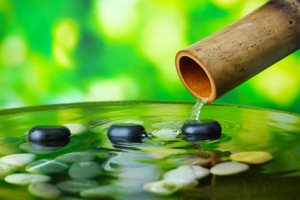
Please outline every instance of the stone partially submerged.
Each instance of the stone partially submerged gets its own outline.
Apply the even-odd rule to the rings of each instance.
[[[149,192],[150,192],[163,195],[169,195],[180,190],[184,190],[195,187],[198,183],[198,181],[196,180],[202,179],[206,177],[210,174],[210,171],[204,167],[198,166],[186,165],[188,166],[181,166],[173,170],[171,170],[167,172],[163,175],[163,180],[148,183],[143,186],[143,189]]]
[[[195,187],[198,183],[195,179],[187,178],[170,178],[168,179],[164,179],[160,181],[151,182],[144,185],[143,188],[146,191],[162,195],[169,195],[176,192],[180,190],[184,190]]]
[[[196,166],[189,165],[185,166],[181,166],[173,170],[166,172],[163,177],[165,179],[171,179],[175,178],[182,179],[197,179],[195,180],[201,179],[207,177],[210,173],[210,171],[206,168],[200,166]]]
[[[215,175],[224,176],[232,175],[241,173],[246,171],[249,170],[249,165],[243,163],[235,162],[225,162],[216,165],[210,169],[210,172]]]
[[[262,164],[270,161],[273,160],[273,156],[269,153],[268,152],[256,151],[251,151],[247,152],[241,152],[233,154],[230,157],[232,160],[241,162],[251,164]]]
[[[5,163],[17,168],[23,167],[34,160],[35,160],[36,156],[36,155],[29,153],[22,153],[18,154],[14,154],[5,156],[1,158],[0,157],[0,162]]]

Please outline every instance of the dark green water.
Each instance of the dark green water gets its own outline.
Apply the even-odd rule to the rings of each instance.
[[[101,185],[120,185],[128,191],[135,191],[126,197],[112,192],[111,199],[241,199],[298,199],[300,180],[300,116],[293,114],[267,110],[220,105],[206,105],[202,108],[200,119],[214,119],[220,122],[223,129],[221,138],[215,141],[191,142],[184,141],[180,138],[165,139],[161,138],[146,139],[143,143],[117,143],[113,144],[106,138],[106,131],[114,122],[141,122],[149,133],[156,130],[166,129],[178,130],[188,116],[194,104],[149,102],[109,102],[107,103],[94,103],[74,104],[16,109],[0,111],[0,156],[25,151],[19,150],[19,145],[26,145],[27,139],[24,133],[34,126],[39,125],[60,125],[68,123],[81,123],[89,126],[89,132],[79,136],[73,136],[68,146],[58,150],[47,152],[35,152],[29,149],[28,151],[36,153],[39,159],[45,158],[50,159],[69,152],[87,151],[97,155],[97,162],[104,167],[108,162],[112,162],[111,171],[104,171],[101,176],[95,179]],[[149,181],[159,179],[159,175],[165,171],[178,167],[186,162],[188,154],[202,154],[206,152],[212,152],[223,159],[227,158],[231,153],[254,150],[261,151],[266,151],[273,154],[274,158],[272,162],[263,165],[251,166],[249,171],[242,174],[227,177],[211,176],[201,180],[196,188],[169,196],[161,196],[142,191],[140,186]],[[29,193],[26,186],[20,186],[12,185],[0,180],[0,199],[38,199]],[[52,176],[51,183],[56,184],[62,181],[72,179],[66,174]],[[84,199],[75,194],[65,193],[60,199]],[[130,179],[131,173],[134,178]]]

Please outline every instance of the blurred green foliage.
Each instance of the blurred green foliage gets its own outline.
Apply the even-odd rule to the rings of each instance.
[[[0,0],[0,109],[4,108],[37,105],[89,101],[124,100],[176,100],[191,101],[195,100],[182,85],[176,73],[174,61],[176,53],[180,50],[226,26],[265,3],[265,0],[191,0],[187,1],[173,0],[49,0],[42,1],[31,0]],[[219,99],[215,102],[261,107],[284,110],[300,113],[300,89],[300,69],[298,65],[300,58],[300,53],[296,52]]]

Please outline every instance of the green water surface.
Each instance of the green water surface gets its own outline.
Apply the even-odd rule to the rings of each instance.
[[[111,143],[106,136],[106,131],[112,124],[122,122],[143,124],[149,134],[154,131],[165,129],[178,130],[188,116],[193,105],[192,103],[156,102],[101,102],[97,103],[83,103],[13,109],[0,111],[0,156],[23,152],[37,153],[38,159],[51,159],[63,154],[70,152],[88,151],[97,156],[97,161],[103,168],[112,162],[110,171],[103,170],[102,175],[94,179],[99,182],[100,186],[117,185],[124,191],[134,191],[127,194],[114,192],[102,199],[213,199],[298,199],[300,192],[299,188],[300,182],[300,115],[268,110],[222,105],[205,105],[202,109],[200,119],[216,119],[223,127],[221,139],[213,141],[191,142],[184,141],[180,136],[176,138],[161,138],[155,137],[146,139],[141,143]],[[170,196],[162,196],[142,191],[142,185],[150,181],[159,180],[162,173],[175,168],[187,162],[187,155],[193,154],[200,155],[206,155],[208,151],[221,159],[227,159],[230,154],[242,151],[265,151],[271,153],[274,157],[273,161],[263,165],[251,165],[250,170],[242,174],[227,177],[211,176],[199,181],[198,187],[185,191],[176,193]],[[26,133],[35,125],[62,125],[68,123],[81,123],[89,127],[89,131],[79,136],[72,136],[70,143],[64,148],[52,151],[33,151],[28,144]],[[0,199],[38,199],[29,193],[26,186],[18,186],[9,184],[0,179]],[[72,180],[67,174],[53,175],[51,183],[55,185],[61,181]],[[63,193],[62,199],[84,199],[77,194]],[[26,151],[19,149],[21,144],[30,147]]]

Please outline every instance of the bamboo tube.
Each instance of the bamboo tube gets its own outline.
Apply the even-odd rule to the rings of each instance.
[[[194,97],[208,103],[210,103],[234,88],[283,58],[300,48],[300,0],[272,0],[267,3],[253,12],[230,25],[196,43],[185,49],[178,52],[176,56],[176,68],[179,76],[184,85]]]

